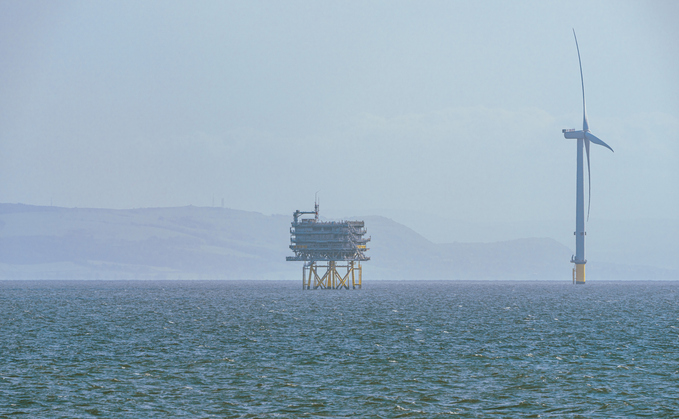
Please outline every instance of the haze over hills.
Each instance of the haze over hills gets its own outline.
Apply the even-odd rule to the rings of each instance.
[[[299,280],[301,276],[301,263],[285,261],[285,256],[291,255],[288,245],[291,216],[277,215],[267,216],[259,213],[212,207],[196,207],[154,208],[122,210],[45,207],[16,204],[0,204],[0,279],[278,279]],[[481,279],[570,280],[571,265],[569,261],[572,251],[566,246],[550,238],[526,238],[488,243],[434,243],[407,227],[382,216],[365,216],[366,226],[371,237],[368,254],[372,259],[364,264],[364,280],[476,280]],[[588,264],[588,280],[605,279],[679,279],[679,271],[668,268],[605,263],[593,261]]]
[[[635,219],[613,218],[599,218],[593,215],[585,225],[588,233],[586,245],[587,257],[596,263],[606,262],[611,265],[634,265],[651,266],[673,270],[679,270],[679,219],[639,218]],[[571,249],[574,243],[575,218],[554,218],[550,219],[477,221],[442,217],[423,211],[398,211],[386,209],[371,210],[411,228],[434,243],[461,242],[483,242],[487,243],[512,240],[524,237],[542,237],[551,238]]]

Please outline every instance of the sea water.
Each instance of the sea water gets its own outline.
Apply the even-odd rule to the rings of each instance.
[[[368,282],[359,290],[303,290],[298,282],[168,281],[0,281],[0,417],[579,417],[679,417],[679,282],[596,282],[577,287],[567,282]]]

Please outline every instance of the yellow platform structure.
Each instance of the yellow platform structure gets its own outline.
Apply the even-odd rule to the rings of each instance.
[[[338,262],[334,261],[328,261],[324,263],[312,262],[304,265],[303,270],[303,289],[361,289],[362,285],[362,267],[359,261]],[[341,272],[337,269],[347,269]]]

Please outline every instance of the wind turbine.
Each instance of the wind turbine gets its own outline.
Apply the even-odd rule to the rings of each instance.
[[[577,170],[576,215],[576,230],[574,233],[576,237],[576,253],[571,259],[571,263],[575,264],[573,271],[573,279],[576,284],[585,284],[585,234],[584,187],[583,146],[586,152],[587,158],[588,182],[588,203],[587,218],[589,218],[589,212],[591,195],[590,148],[590,142],[596,144],[601,145],[613,151],[611,147],[590,132],[587,117],[586,110],[584,84],[580,54],[575,30],[573,30],[579,60],[583,101],[583,126],[582,130],[569,129],[563,129],[562,132],[567,139],[577,139]]]

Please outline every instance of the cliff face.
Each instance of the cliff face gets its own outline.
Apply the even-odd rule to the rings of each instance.
[[[0,204],[0,279],[280,279],[301,280],[301,263],[287,262],[291,216],[266,216],[258,213],[218,208],[181,207],[122,210],[40,207],[15,204]],[[436,279],[536,279],[570,280],[570,249],[553,240],[545,238],[530,238],[494,243],[466,243],[434,244],[408,228],[383,217],[362,217],[372,239],[367,253],[372,259],[363,264],[365,280],[395,279],[401,280]],[[679,278],[676,272],[649,268],[593,265],[588,273],[597,273],[603,279],[658,279]]]

